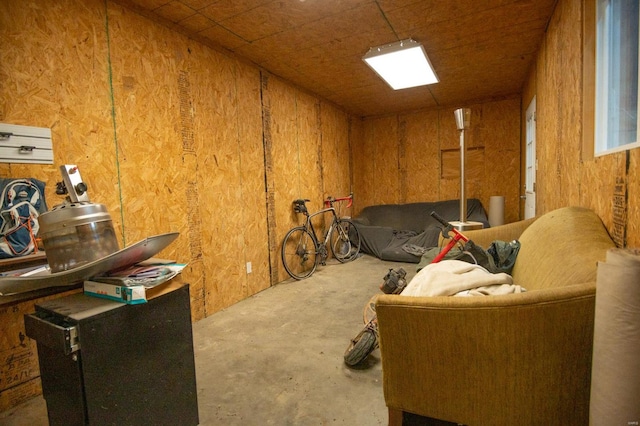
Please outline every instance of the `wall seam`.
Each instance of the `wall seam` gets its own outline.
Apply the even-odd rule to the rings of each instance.
[[[121,235],[123,247],[126,247],[125,224],[123,200],[121,180],[117,134],[117,129],[114,92],[113,83],[113,71],[111,59],[110,38],[108,10],[108,0],[105,0],[105,28],[107,47],[108,85],[109,83],[109,95],[111,103],[111,113],[113,132],[115,155],[115,160],[119,198],[121,222]]]

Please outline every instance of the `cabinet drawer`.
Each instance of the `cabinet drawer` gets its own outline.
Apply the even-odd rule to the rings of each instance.
[[[38,345],[43,345],[67,355],[79,350],[79,343],[76,326],[62,323],[60,323],[59,318],[47,314],[43,312],[37,312],[33,314],[24,315],[25,329],[27,336],[35,340]]]

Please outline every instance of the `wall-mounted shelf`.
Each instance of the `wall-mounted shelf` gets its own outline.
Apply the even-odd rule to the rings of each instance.
[[[51,130],[48,128],[44,128],[0,123],[0,163],[23,163],[46,164],[53,164],[53,153],[51,135]]]

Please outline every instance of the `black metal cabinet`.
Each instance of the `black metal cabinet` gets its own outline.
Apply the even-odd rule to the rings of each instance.
[[[36,313],[25,316],[26,334],[37,342],[43,392],[46,401],[50,425],[198,425],[198,413],[192,328],[188,284],[151,300],[144,304],[129,305],[77,294],[36,304]]]

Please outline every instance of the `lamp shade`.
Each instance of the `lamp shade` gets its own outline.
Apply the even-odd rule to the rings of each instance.
[[[407,39],[399,42],[372,48],[365,55],[363,59],[373,70],[395,90],[419,86],[436,83],[439,81],[422,45],[411,39]]]
[[[454,111],[456,121],[457,129],[462,130],[468,129],[470,125],[471,110],[467,108],[461,108]]]

